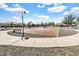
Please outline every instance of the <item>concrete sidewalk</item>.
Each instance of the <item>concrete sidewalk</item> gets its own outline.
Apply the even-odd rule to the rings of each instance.
[[[76,35],[62,37],[52,38],[30,38],[27,40],[23,39],[25,40],[21,40],[21,37],[12,36],[7,34],[8,31],[0,31],[0,45],[9,45],[18,46],[31,47],[61,47],[70,46],[74,46],[79,45],[79,33],[75,34]]]

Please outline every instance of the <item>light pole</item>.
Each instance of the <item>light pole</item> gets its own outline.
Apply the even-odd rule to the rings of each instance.
[[[22,18],[22,28],[23,26],[22,31],[22,39],[23,41],[24,33],[24,25],[23,14],[26,12],[24,11],[23,11],[21,16]]]
[[[23,41],[24,33],[24,24],[23,15],[27,13],[24,11],[23,11],[21,16],[22,18],[22,39]],[[29,37],[27,37],[24,39],[29,39]]]

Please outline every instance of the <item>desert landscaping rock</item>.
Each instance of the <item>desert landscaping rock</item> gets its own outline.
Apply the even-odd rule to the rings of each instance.
[[[0,45],[0,56],[79,56],[79,46],[63,47],[58,47],[54,48],[54,47],[47,48],[43,48],[39,47],[40,48],[28,47],[23,47],[15,46],[11,46],[7,45],[9,46],[4,45]]]

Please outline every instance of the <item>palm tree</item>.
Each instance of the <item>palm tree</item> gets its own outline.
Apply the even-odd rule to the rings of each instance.
[[[64,19],[63,23],[67,25],[65,26],[71,26],[72,25],[74,21],[72,21],[76,18],[74,16],[70,14],[70,15],[65,16]]]
[[[78,26],[79,23],[79,18],[78,16],[76,22]]]

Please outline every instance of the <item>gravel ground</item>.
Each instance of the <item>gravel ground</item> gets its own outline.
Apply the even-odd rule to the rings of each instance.
[[[52,48],[54,47],[48,48],[38,48],[30,47],[26,47],[12,46],[8,46],[0,45],[0,56],[78,56],[79,54],[79,46],[69,47],[62,47]]]

